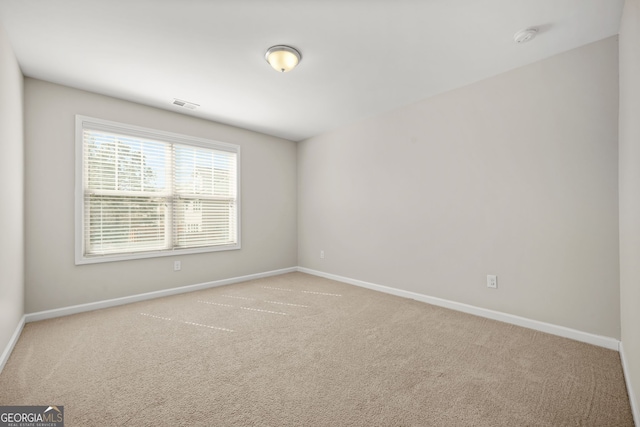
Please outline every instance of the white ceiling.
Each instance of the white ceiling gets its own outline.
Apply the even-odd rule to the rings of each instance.
[[[23,72],[28,76],[299,141],[363,118],[370,117],[618,33],[624,0],[53,0],[0,0],[0,22],[7,32]],[[304,58],[295,70],[280,75],[263,60],[266,49],[275,44],[288,44],[300,50]],[[540,28],[540,35],[530,43],[519,45],[513,42],[514,32],[532,26]],[[193,112],[171,105],[174,97],[202,105]]]

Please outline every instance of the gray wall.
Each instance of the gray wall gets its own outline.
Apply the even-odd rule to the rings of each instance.
[[[618,40],[615,36],[371,119],[301,142],[298,149],[298,262],[304,267],[539,320],[613,338],[620,338],[618,243],[617,141],[618,119]],[[486,274],[498,274],[498,290],[486,288]],[[319,250],[325,250],[325,260],[319,257]]]
[[[620,229],[620,280],[622,343],[628,366],[628,377],[635,393],[635,406],[640,411],[640,355],[640,139],[640,50],[640,0],[627,0],[623,15],[620,36],[620,119],[619,144],[620,148],[619,165]],[[635,421],[640,423],[640,418]]]
[[[0,26],[0,354],[3,352],[24,313],[24,231],[23,208],[24,178],[23,158],[24,148],[23,125],[23,77],[4,29]]]
[[[296,266],[296,146],[293,142],[104,96],[27,78],[25,83],[26,239],[26,312],[33,312],[182,286]],[[241,145],[242,250],[74,266],[74,127],[76,114],[84,115]],[[173,260],[182,260],[182,272],[173,272]]]

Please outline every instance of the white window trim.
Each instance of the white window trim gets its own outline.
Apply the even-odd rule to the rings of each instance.
[[[152,129],[80,115],[76,115],[75,156],[75,264],[78,265],[161,257],[241,249],[241,151],[240,146],[223,142]],[[83,131],[85,123],[90,124],[91,128],[101,130],[157,140],[165,142],[189,145],[237,153],[236,184],[236,213],[237,243],[233,245],[214,246],[182,249],[173,249],[143,252],[84,257],[84,199],[83,176]]]

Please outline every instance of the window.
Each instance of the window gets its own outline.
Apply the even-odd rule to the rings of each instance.
[[[239,198],[239,168],[240,146],[143,128],[76,115],[76,264],[90,263],[191,253],[236,249],[240,249]]]

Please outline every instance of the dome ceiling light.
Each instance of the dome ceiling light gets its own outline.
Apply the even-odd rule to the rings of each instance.
[[[278,72],[287,72],[296,67],[301,60],[301,55],[299,51],[292,47],[284,45],[276,45],[269,48],[265,54],[266,61]]]

